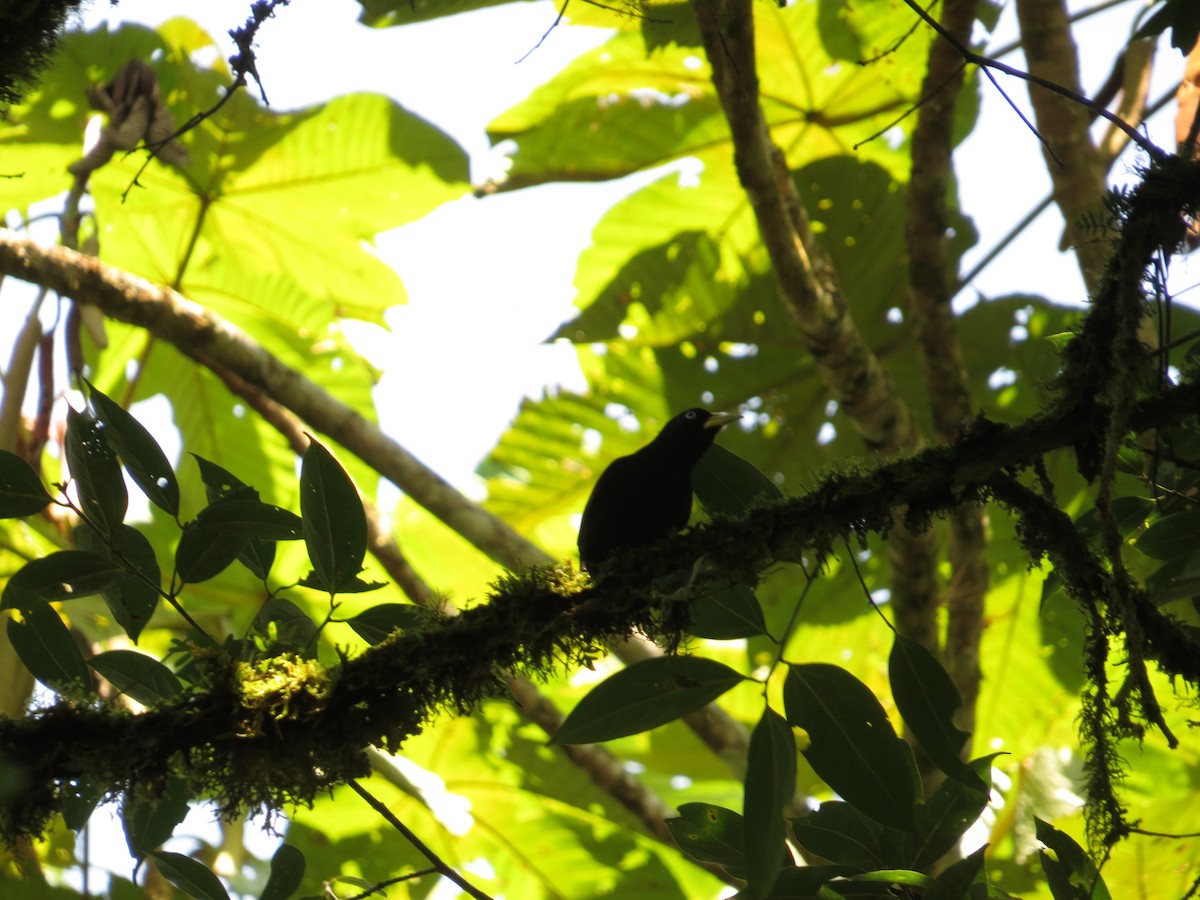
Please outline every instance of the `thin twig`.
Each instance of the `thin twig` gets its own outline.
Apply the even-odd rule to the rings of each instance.
[[[425,857],[429,860],[438,873],[445,877],[469,895],[480,900],[494,900],[490,896],[474,886],[435,853],[380,801],[364,788],[354,779],[349,779],[347,784]]]
[[[972,51],[931,17],[913,0],[904,0],[905,4],[915,12],[945,40],[949,42],[966,61],[982,68],[989,79],[1027,125],[1049,149],[1045,139],[1020,111],[991,75],[989,70],[995,69],[1009,75],[1039,86],[1075,102],[1110,122],[1126,134],[1130,140],[1147,152],[1156,162],[1166,158],[1166,153],[1127,122],[1085,96],[1052,81],[1036,76]]]

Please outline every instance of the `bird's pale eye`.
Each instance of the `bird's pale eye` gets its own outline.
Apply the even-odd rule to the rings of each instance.
[[[693,411],[689,411],[685,413],[685,418],[690,420],[696,418],[696,413]]]

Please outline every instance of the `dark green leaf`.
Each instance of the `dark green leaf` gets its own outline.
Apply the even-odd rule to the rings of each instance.
[[[302,525],[300,517],[289,511],[257,500],[233,497],[218,499],[200,511],[195,520],[195,525],[246,538],[258,538],[265,541],[298,540],[302,538]]]
[[[128,506],[128,496],[122,472],[116,455],[107,438],[106,429],[92,417],[69,408],[67,412],[67,431],[65,441],[65,450],[70,473],[77,490],[81,507],[90,522],[107,535],[123,522]]]
[[[130,855],[139,860],[163,844],[173,833],[175,828],[185,817],[188,811],[189,792],[186,782],[180,777],[172,776],[160,787],[152,791],[143,785],[125,794],[122,810],[122,820]]]
[[[981,815],[988,802],[989,791],[976,789],[956,780],[946,779],[930,797],[918,807],[916,818],[918,838],[912,858],[905,860],[905,865],[922,870],[934,864],[959,843],[967,830]],[[998,753],[974,760],[970,764],[982,779],[990,770],[992,761]]]
[[[73,831],[79,831],[84,827],[106,792],[105,786],[96,783],[86,776],[63,780],[60,792],[64,824]]]
[[[254,540],[249,540],[236,558],[253,574],[258,578],[265,581],[268,576],[276,555],[276,545],[274,541]]]
[[[210,868],[197,860],[179,853],[160,851],[155,850],[148,855],[156,862],[160,872],[173,884],[197,900],[229,900],[229,895],[223,884]]]
[[[119,566],[98,554],[82,550],[67,550],[53,552],[47,556],[28,562],[9,579],[0,598],[0,608],[22,608],[19,598],[34,596],[43,601],[68,600],[96,594],[115,584],[124,572]]]
[[[987,785],[959,754],[969,734],[953,725],[953,714],[963,705],[957,689],[940,663],[926,647],[897,633],[889,659],[889,674],[894,698],[900,713],[930,759],[939,769],[950,777],[983,791],[987,791]]]
[[[313,439],[303,457],[300,482],[303,534],[316,578],[324,590],[334,593],[356,585],[361,570],[367,543],[367,530],[365,514],[357,490],[347,474],[326,448]]]
[[[54,690],[74,693],[91,687],[90,673],[77,644],[56,611],[48,603],[36,603],[22,610],[22,621],[10,620],[7,627],[8,636],[17,654],[26,667],[36,679]]]
[[[8,637],[19,658],[36,679],[56,691],[75,693],[91,687],[90,675],[78,645],[69,630],[53,607],[25,594],[17,608],[21,608],[21,619],[10,618],[7,624]]]
[[[297,848],[286,843],[280,845],[271,859],[270,874],[263,890],[258,900],[288,900],[298,889],[303,879],[306,863],[303,853]]]
[[[318,632],[317,627],[308,614],[295,604],[285,598],[272,595],[266,599],[252,623],[252,629],[256,634],[265,635],[274,634],[274,646],[268,651],[273,654],[285,651],[300,652],[304,655],[316,655],[315,638]]]
[[[1191,556],[1200,543],[1200,509],[1193,509],[1161,518],[1152,523],[1135,541],[1135,545],[1139,551],[1154,559],[1167,560],[1182,556]]]
[[[953,863],[937,875],[935,884],[925,895],[924,900],[969,900],[971,888],[983,867],[986,847],[981,847],[970,855]]]
[[[697,637],[715,640],[727,640],[757,636],[766,633],[766,625],[761,605],[753,589],[745,585],[731,585],[726,587],[717,588],[696,598],[690,608],[691,623],[688,630]]]
[[[194,453],[192,455],[197,462],[200,471],[201,479],[206,488],[207,500],[210,504],[223,497],[258,498],[258,491],[247,485],[227,470],[214,463]]]
[[[679,817],[666,820],[667,827],[680,849],[695,859],[720,865],[737,877],[741,877],[745,869],[744,840],[744,821],[742,816],[725,808],[705,803],[690,802],[679,805]]]
[[[570,713],[550,742],[557,744],[577,744],[605,741],[642,732],[674,720],[711,702],[745,678],[720,662],[697,657],[665,656],[640,661],[614,674],[593,688]]]
[[[783,493],[775,483],[747,460],[718,444],[713,444],[693,470],[692,479],[693,489],[709,516],[718,514],[737,516],[745,514],[754,504],[783,499]]]
[[[1055,900],[1111,900],[1111,896],[1100,874],[1086,852],[1070,836],[1054,827],[1040,818],[1035,817],[1036,838],[1048,849],[1039,851],[1039,856],[1048,885]]]
[[[135,643],[155,610],[160,598],[161,574],[153,547],[143,534],[131,526],[122,524],[111,535],[111,548],[97,532],[84,523],[75,529],[75,539],[78,546],[112,561],[122,569],[121,573],[115,581],[100,591],[115,619]]]
[[[258,501],[259,491],[247,485],[227,470],[213,462],[193,453],[198,465],[205,488],[208,502],[212,504],[221,498]],[[275,542],[255,539],[246,543],[236,558],[240,561],[257,577],[263,580],[267,578],[275,558],[276,551]]]
[[[368,582],[356,576],[342,583],[337,593],[362,593],[374,591],[386,586],[386,582]],[[307,576],[301,579],[298,583],[302,586],[319,591],[328,591],[326,582],[317,576],[315,572],[310,572]]]
[[[1193,49],[1200,34],[1200,8],[1191,0],[1165,0],[1164,5],[1147,18],[1133,37],[1138,38],[1156,37],[1168,28],[1172,30],[1171,46],[1186,55]]]
[[[787,721],[807,731],[811,742],[803,754],[819,777],[839,795],[862,812],[881,822],[903,830],[912,830],[920,786],[912,751],[895,733],[881,705],[868,688],[848,672],[834,665],[816,663],[790,666],[784,690]]]
[[[135,651],[119,649],[95,654],[88,663],[115,687],[142,705],[149,707],[176,696],[181,692],[182,686],[177,676],[159,660]]]
[[[816,896],[823,900],[828,897],[832,900],[842,896],[841,894],[818,893],[824,885],[832,879],[854,873],[856,870],[844,866],[834,865],[814,865],[799,867],[786,867],[778,873],[775,885],[768,897],[792,900]]]
[[[785,842],[787,830],[783,810],[792,801],[796,779],[796,747],[791,728],[781,716],[768,707],[751,735],[747,761],[747,771],[744,793],[744,820],[747,896],[753,900],[768,896],[781,867],[791,861]]]
[[[174,471],[162,450],[151,434],[136,418],[85,380],[89,391],[90,399],[100,421],[105,427],[105,435],[123,462],[130,476],[151,502],[174,517],[179,515],[180,492]]]
[[[38,474],[26,460],[6,450],[0,450],[0,518],[12,518],[30,516],[39,513],[52,499],[45,489]]]
[[[382,642],[395,630],[419,630],[428,626],[433,618],[429,610],[410,604],[389,603],[377,605],[366,610],[345,622],[362,638],[372,645]]]
[[[802,819],[793,819],[793,828],[796,839],[805,850],[841,866],[858,871],[892,867],[908,866],[911,855],[911,837],[904,832],[882,824],[842,801],[826,801],[814,812]]]
[[[218,575],[234,562],[249,541],[245,537],[199,526],[189,523],[183,531],[176,549],[175,560],[176,572],[185,583],[198,583]]]
[[[1113,499],[1111,506],[1114,519],[1120,534],[1126,537],[1141,527],[1154,508],[1153,502],[1147,498],[1139,496],[1121,496]],[[1095,507],[1091,507],[1075,518],[1075,524],[1084,535],[1090,538],[1099,538],[1103,531],[1103,526],[1099,512]]]

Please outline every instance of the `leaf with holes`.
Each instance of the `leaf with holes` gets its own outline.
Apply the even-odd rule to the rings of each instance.
[[[911,832],[920,791],[919,779],[911,749],[894,731],[882,706],[867,686],[839,666],[815,663],[789,666],[784,692],[787,721],[808,732],[810,744],[802,753],[817,774],[835,792],[860,811],[886,825]]]
[[[92,524],[105,534],[111,534],[124,519],[128,505],[128,495],[120,465],[102,424],[92,417],[69,408],[67,412],[67,430],[64,444],[69,469],[77,490],[82,510]]]
[[[173,516],[179,516],[180,490],[174,471],[158,443],[146,428],[130,413],[85,380],[91,402],[99,420],[105,427],[105,435],[120,458],[131,478],[151,502]]]

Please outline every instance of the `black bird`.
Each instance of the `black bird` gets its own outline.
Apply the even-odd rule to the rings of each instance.
[[[649,444],[630,455],[614,460],[600,476],[584,509],[578,536],[578,549],[583,567],[593,572],[618,550],[651,544],[663,537],[686,526],[692,507],[691,471],[712,444],[722,426],[739,419],[739,415],[713,412],[693,407],[672,418]]]

